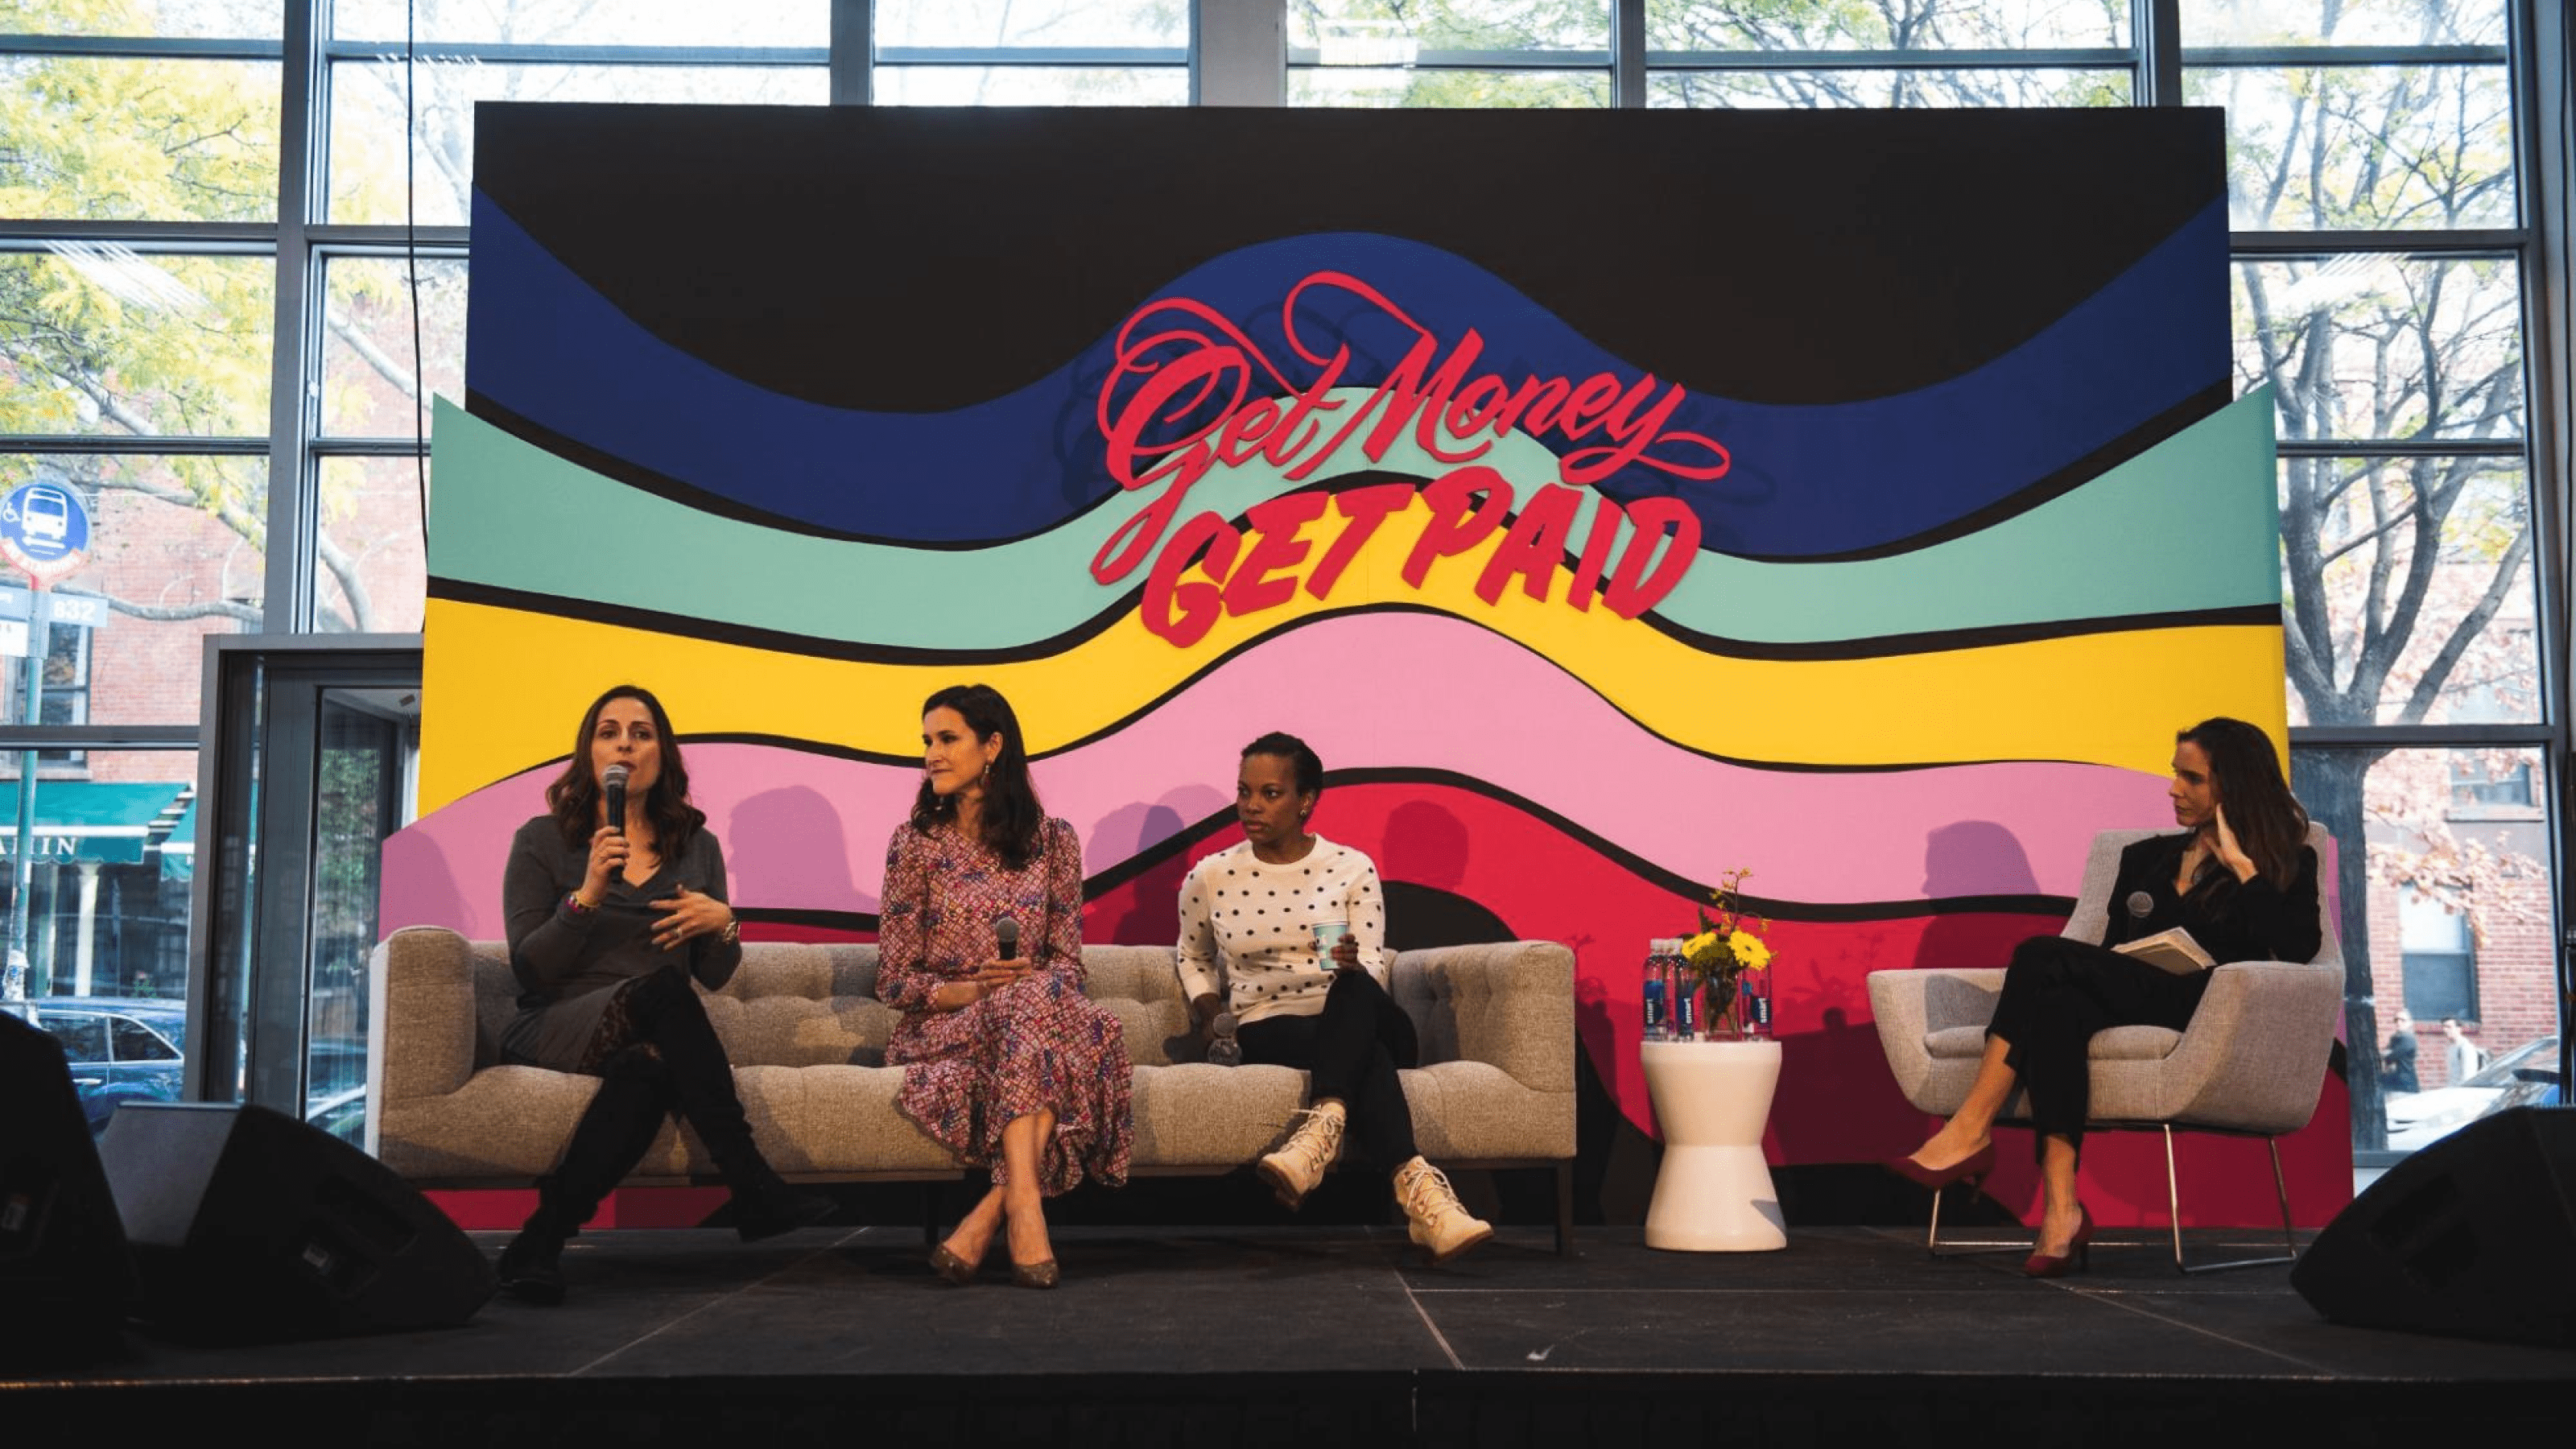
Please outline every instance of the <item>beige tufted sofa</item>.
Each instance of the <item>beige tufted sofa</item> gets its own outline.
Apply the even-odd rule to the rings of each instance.
[[[523,1187],[548,1170],[597,1084],[591,1078],[502,1063],[496,1046],[519,990],[500,942],[471,942],[445,928],[406,928],[379,945],[372,956],[367,1148],[421,1187]],[[941,1181],[963,1169],[895,1110],[901,1070],[881,1064],[895,1013],[874,998],[875,945],[754,943],[725,989],[704,996],[764,1155],[789,1179],[812,1182]],[[1575,1128],[1573,953],[1556,942],[1518,942],[1401,952],[1391,966],[1392,993],[1418,1026],[1424,1064],[1401,1074],[1421,1151],[1451,1169],[1549,1166],[1557,1170],[1560,1250],[1569,1227]],[[1219,1174],[1245,1165],[1280,1139],[1304,1092],[1304,1073],[1276,1066],[1219,1067],[1180,1058],[1195,1052],[1171,947],[1086,945],[1087,994],[1121,1016],[1134,1075],[1136,1174]],[[628,1181],[641,1186],[713,1181],[713,1166],[700,1142],[676,1125],[667,1126]]]

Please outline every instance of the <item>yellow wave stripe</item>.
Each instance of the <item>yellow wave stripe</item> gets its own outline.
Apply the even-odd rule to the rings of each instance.
[[[1708,655],[1600,607],[1570,608],[1562,568],[1544,603],[1512,587],[1490,606],[1472,592],[1492,543],[1436,563],[1419,591],[1398,576],[1426,512],[1419,500],[1382,527],[1323,601],[1300,589],[1285,605],[1223,620],[1186,650],[1156,636],[1132,613],[1077,648],[1045,659],[974,666],[852,663],[443,599],[428,603],[421,809],[432,809],[567,750],[582,709],[606,686],[631,679],[658,692],[683,735],[758,733],[900,756],[918,750],[917,702],[938,687],[977,679],[1007,694],[1040,754],[1107,728],[1236,648],[1299,618],[1376,602],[1425,605],[1495,630],[1552,661],[1654,732],[1689,747],[1744,761],[1855,766],[2033,759],[2087,762],[2165,774],[2175,728],[2215,714],[2234,714],[2286,739],[2282,634],[2276,625],[2145,629],[1859,660],[1764,660]],[[1461,700],[1461,712],[1508,722],[1513,700]],[[1369,660],[1352,658],[1352,708],[1367,709]],[[1282,693],[1322,684],[1282,679]]]

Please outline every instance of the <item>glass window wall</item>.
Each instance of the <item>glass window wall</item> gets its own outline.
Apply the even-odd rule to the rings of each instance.
[[[2542,267],[2515,109],[2525,76],[2509,0],[1909,0],[1901,5],[1725,0],[1280,0],[1276,7],[1163,0],[877,0],[861,65],[880,104],[1186,104],[1202,25],[1274,29],[1286,103],[1340,106],[1884,107],[2206,105],[2226,107],[2238,390],[2272,388],[2279,429],[2288,689],[2301,787],[2356,861],[2344,932],[2358,965],[2349,1007],[2359,1146],[2411,1145],[2432,1129],[2377,1076],[2398,1004],[2440,1007],[2496,1063],[2557,1031],[2549,987],[2550,768],[2565,743],[2549,681],[2561,645],[2542,622],[2559,578],[2536,499],[2566,486],[2533,456],[2531,297],[2560,283]],[[141,751],[105,732],[193,727],[204,635],[264,626],[271,532],[310,554],[310,592],[275,612],[324,631],[410,631],[423,614],[426,398],[461,396],[474,103],[484,100],[826,102],[832,67],[829,0],[290,0],[0,0],[0,488],[43,480],[89,507],[101,544],[37,630],[25,590],[0,589],[0,713],[30,750],[39,789],[193,780],[191,750]],[[145,917],[144,862],[98,860],[84,919],[81,850],[35,818],[26,918],[47,993],[176,991],[174,961],[147,967]],[[2443,1023],[2417,1016],[2416,1092],[2453,1089]],[[356,1040],[344,998],[317,992],[308,1029],[315,1044]],[[190,831],[145,832],[158,870],[184,882]],[[2178,27],[2183,54],[2150,64],[2156,23]],[[299,106],[315,118],[305,155],[282,145]],[[27,653],[36,652],[42,698],[27,698]],[[185,924],[185,889],[154,904]],[[317,1055],[309,1081],[347,1091]]]

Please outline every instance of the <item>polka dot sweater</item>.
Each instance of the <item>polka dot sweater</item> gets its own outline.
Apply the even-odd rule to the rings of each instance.
[[[1330,966],[1319,962],[1311,931],[1316,922],[1348,921],[1362,967],[1385,986],[1384,898],[1375,866],[1366,855],[1318,836],[1304,859],[1280,866],[1258,861],[1248,842],[1202,860],[1186,879],[1179,897],[1179,971],[1191,998],[1223,991],[1239,1023],[1272,1015],[1320,1013],[1332,978]]]

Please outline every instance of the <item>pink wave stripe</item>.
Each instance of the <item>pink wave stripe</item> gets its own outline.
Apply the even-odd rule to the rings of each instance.
[[[740,905],[872,913],[879,907],[887,835],[909,809],[919,776],[911,770],[819,757],[773,746],[703,743],[686,749],[692,792],[725,849],[733,896]],[[503,938],[501,892],[509,840],[521,823],[544,810],[544,787],[562,767],[549,764],[483,788],[413,823],[386,841],[380,904],[380,934],[409,925],[447,925],[474,939]]]
[[[1047,810],[1071,820],[1084,838],[1087,873],[1109,869],[1228,805],[1240,746],[1272,728],[1303,736],[1331,768],[1432,767],[1497,785],[1652,863],[1696,881],[1751,864],[1751,893],[1782,900],[1828,903],[2074,893],[2093,832],[2171,823],[2161,779],[2113,767],[2046,761],[1862,772],[1773,772],[1710,761],[1653,737],[1548,661],[1488,631],[1443,616],[1374,613],[1331,620],[1264,641],[1119,733],[1036,764]],[[736,898],[746,905],[865,913],[878,909],[884,843],[915,791],[915,772],[762,746],[707,743],[689,748],[694,793],[726,845]],[[431,922],[498,937],[500,879],[509,832],[538,809],[549,766],[485,788],[417,822],[388,843],[383,928]],[[1328,790],[1315,826],[1332,834],[1334,799]]]
[[[1609,843],[1691,879],[1710,880],[1739,864],[1756,864],[1755,895],[1817,903],[2074,892],[2093,833],[2106,828],[2170,826],[2165,781],[2118,767],[2052,762],[1959,765],[1899,771],[1819,772],[1756,769],[1709,760],[1655,737],[1555,665],[1499,635],[1445,615],[1371,614],[1336,618],[1270,639],[1221,667],[1126,730],[1036,766],[1050,808],[1084,828],[1087,870],[1101,871],[1172,832],[1125,827],[1155,809],[1136,800],[1134,785],[1195,768],[1205,784],[1176,786],[1163,798],[1184,821],[1229,804],[1238,750],[1269,729],[1303,737],[1331,770],[1372,767],[1438,768],[1492,784],[1563,817]],[[1317,829],[1332,832],[1331,792],[1317,809]]]

